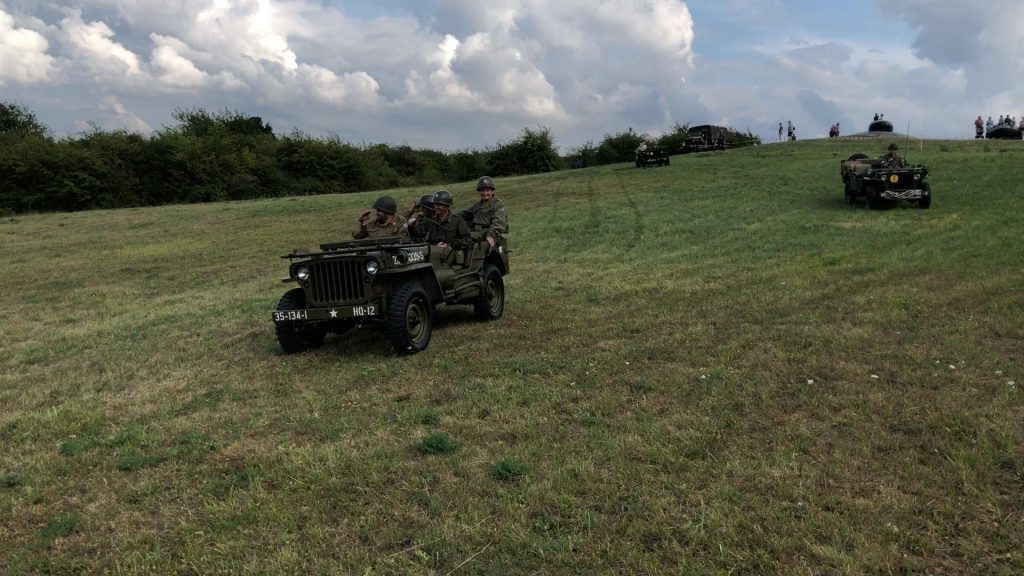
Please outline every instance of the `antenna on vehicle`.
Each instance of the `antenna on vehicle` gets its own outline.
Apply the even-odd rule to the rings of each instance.
[[[906,134],[904,152],[904,164],[908,164],[907,161],[907,156],[909,144],[909,138],[910,124],[908,120],[907,130]]]

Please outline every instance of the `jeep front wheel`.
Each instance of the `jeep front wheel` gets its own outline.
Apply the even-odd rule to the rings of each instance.
[[[503,280],[500,270],[493,264],[488,263],[484,266],[482,274],[483,282],[480,294],[474,302],[474,309],[476,317],[482,321],[491,321],[499,319],[503,314],[505,299],[505,292]]]
[[[284,351],[289,354],[297,353],[319,348],[324,343],[325,331],[321,328],[316,327],[297,321],[275,321],[275,331],[278,342]],[[284,312],[298,310],[304,310],[306,306],[305,294],[302,288],[295,288],[286,292],[279,301],[277,308],[278,312]]]
[[[876,210],[881,208],[881,199],[877,188],[872,185],[867,188],[866,193],[866,200],[865,205],[868,210]]]
[[[930,188],[928,184],[924,184],[923,188],[926,194],[918,200],[918,207],[921,209],[926,209],[930,208],[931,201]]]
[[[425,292],[418,283],[413,282],[402,285],[389,304],[387,328],[395,350],[400,354],[414,354],[427,348],[431,337],[433,318],[433,308]]]

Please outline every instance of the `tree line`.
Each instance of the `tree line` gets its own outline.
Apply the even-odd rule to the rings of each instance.
[[[560,157],[548,127],[524,128],[516,139],[481,150],[440,151],[382,144],[351,144],[336,137],[315,138],[296,130],[281,136],[259,117],[226,110],[214,113],[198,108],[174,111],[175,125],[146,135],[120,130],[111,131],[95,128],[76,136],[55,139],[30,109],[20,104],[0,101],[0,214],[53,211],[65,211],[355,192],[389,188],[427,186],[475,179],[481,175],[504,176],[548,172],[565,168],[632,161],[635,148],[646,139],[670,148],[685,139],[686,126],[677,124],[671,132],[655,139],[632,131],[606,136],[598,146],[590,142]]]

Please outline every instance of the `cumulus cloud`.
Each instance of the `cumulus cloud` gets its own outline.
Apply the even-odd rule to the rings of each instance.
[[[413,145],[484,146],[515,136],[524,126],[547,125],[564,147],[629,128],[652,134],[669,130],[674,122],[727,124],[774,138],[778,121],[794,120],[805,137],[824,135],[831,124],[841,120],[847,133],[864,129],[872,113],[883,110],[894,122],[936,126],[937,135],[948,135],[934,119],[987,112],[1009,113],[1024,89],[1024,27],[1013,0],[996,0],[966,9],[959,0],[907,0],[896,4],[856,5],[862,17],[878,24],[867,28],[833,25],[850,0],[824,12],[794,0],[732,0],[688,5],[683,0],[520,0],[347,3],[315,0],[63,0],[57,3],[28,0],[0,0],[0,81],[6,91],[31,101],[42,83],[50,89],[53,114],[74,112],[76,121],[124,122],[126,126],[160,126],[177,107],[230,108],[264,117],[276,127],[292,126],[316,134],[336,134],[355,141],[407,142]],[[78,95],[74,105],[60,105],[58,83]]]
[[[31,84],[49,81],[58,73],[56,59],[48,53],[49,44],[43,35],[31,29],[17,26],[12,16],[3,10],[0,5],[0,86],[10,83],[23,84]]]
[[[105,23],[100,21],[84,22],[80,10],[71,10],[59,25],[70,48],[76,56],[75,61],[81,67],[81,71],[96,77],[101,81],[113,78],[137,76],[141,74],[141,64],[138,56],[113,39],[114,31]]]

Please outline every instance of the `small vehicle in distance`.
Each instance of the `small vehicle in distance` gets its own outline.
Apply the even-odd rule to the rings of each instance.
[[[929,183],[925,181],[929,171],[924,165],[903,166],[887,163],[885,158],[870,158],[864,154],[855,154],[841,161],[841,175],[844,186],[844,198],[847,204],[853,204],[863,199],[868,209],[878,209],[890,202],[898,201],[915,203],[919,208],[926,209],[930,207],[932,197]]]
[[[635,167],[664,166],[670,165],[670,158],[667,151],[653,143],[643,143],[635,150]]]
[[[404,237],[384,237],[322,244],[318,250],[295,250],[282,257],[290,260],[288,276],[281,281],[298,285],[284,293],[272,315],[278,342],[286,353],[297,353],[320,347],[328,333],[343,334],[357,325],[377,325],[384,328],[398,354],[414,354],[427,348],[431,338],[436,305],[471,304],[479,321],[492,321],[502,317],[505,304],[504,276],[509,272],[509,252],[503,237],[491,250],[486,242],[480,242],[464,253],[456,252],[450,264],[442,260],[438,247]]]

